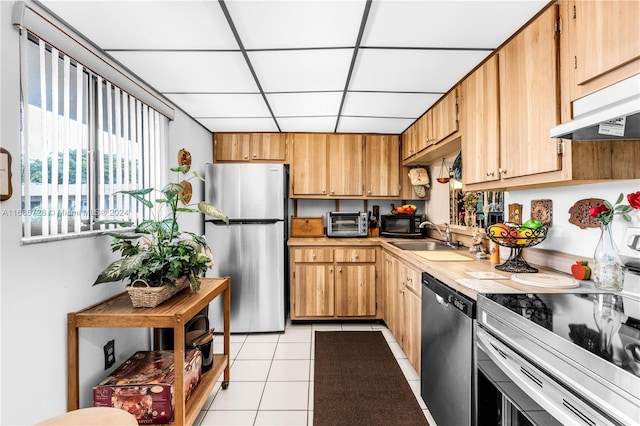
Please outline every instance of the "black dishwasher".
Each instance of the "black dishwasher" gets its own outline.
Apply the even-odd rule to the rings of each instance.
[[[454,290],[427,273],[422,272],[421,348],[421,395],[437,425],[451,425],[462,426],[474,424],[474,380],[475,370],[473,361],[474,335],[474,325],[476,308],[474,300]]]

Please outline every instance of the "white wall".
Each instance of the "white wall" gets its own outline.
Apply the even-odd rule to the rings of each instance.
[[[0,145],[11,153],[13,160],[13,197],[0,203],[0,425],[32,424],[66,411],[67,372],[66,345],[66,317],[68,312],[76,311],[122,291],[125,286],[115,283],[91,286],[97,275],[114,257],[110,250],[108,237],[93,237],[21,246],[21,220],[10,211],[20,209],[20,137],[18,32],[11,25],[12,2],[0,0]],[[148,349],[149,332],[142,329],[80,329],[80,346],[81,406],[91,406],[91,388],[109,373],[104,370],[102,346],[110,339],[116,340],[116,365],[128,358],[134,351]],[[196,170],[203,171],[202,164],[211,158],[211,134],[178,111],[175,122],[171,122],[169,160],[177,165],[177,151],[183,146],[192,152]],[[185,223],[184,229],[201,231],[201,216],[195,213],[192,222]],[[201,186],[194,180],[194,201],[202,194]]]

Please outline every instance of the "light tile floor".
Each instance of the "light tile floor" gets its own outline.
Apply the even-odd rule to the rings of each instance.
[[[356,330],[369,331],[378,330],[382,332],[416,396],[430,424],[435,424],[420,395],[420,379],[388,328],[379,323],[333,323],[293,324],[288,322],[284,333],[263,334],[231,335],[230,348],[232,362],[230,384],[227,390],[222,390],[219,382],[196,420],[195,425],[313,425],[314,330],[333,330],[337,331]],[[214,352],[222,353],[222,340],[219,335],[214,340]]]

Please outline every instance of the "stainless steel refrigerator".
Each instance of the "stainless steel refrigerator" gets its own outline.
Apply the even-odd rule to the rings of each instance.
[[[286,244],[288,232],[288,206],[287,193],[288,169],[284,164],[206,164],[205,177],[205,199],[229,217],[229,226],[218,220],[205,220],[205,231],[207,240],[212,250],[215,266],[207,272],[207,276],[214,277],[229,276],[231,280],[231,300],[230,323],[232,333],[276,332],[284,331],[287,279],[287,255]],[[222,302],[214,301],[210,307],[210,321],[217,331],[223,331]]]

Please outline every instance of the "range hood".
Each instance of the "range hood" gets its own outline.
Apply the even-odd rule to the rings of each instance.
[[[631,77],[579,99],[573,102],[574,119],[566,123],[553,127],[550,132],[550,137],[557,138],[579,140],[640,140],[640,74]]]

